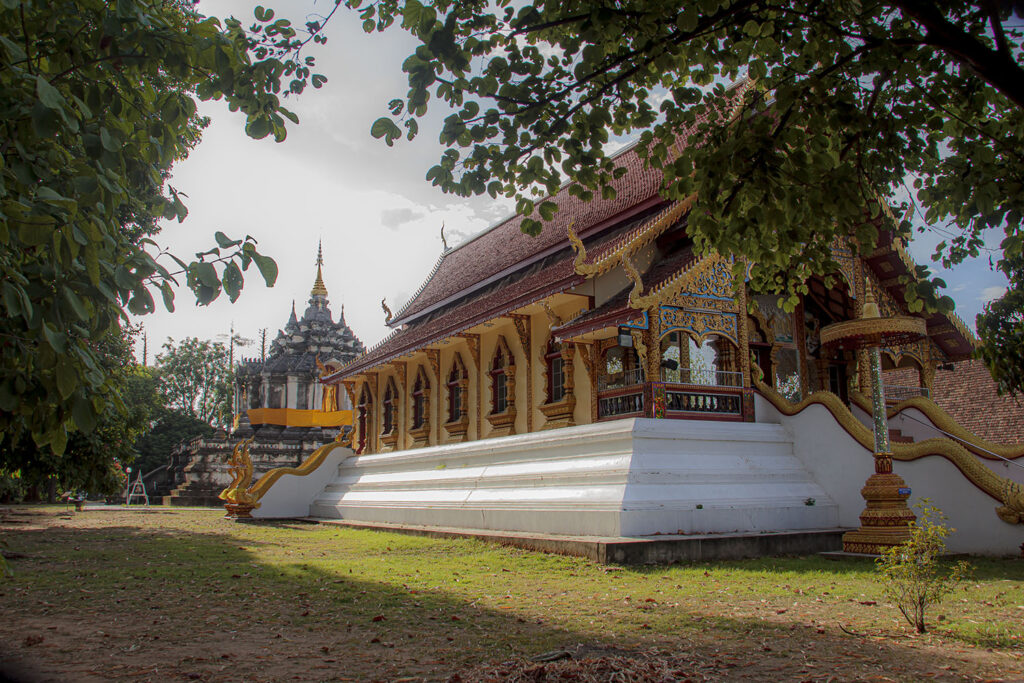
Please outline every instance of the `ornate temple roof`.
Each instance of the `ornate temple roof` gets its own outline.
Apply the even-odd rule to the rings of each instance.
[[[656,169],[646,168],[633,147],[618,155],[616,165],[628,169],[628,173],[613,182],[617,192],[615,199],[595,198],[588,203],[570,194],[566,185],[552,198],[560,207],[554,218],[546,223],[538,236],[532,237],[521,232],[522,216],[515,215],[445,253],[419,291],[397,312],[391,324],[396,325],[408,322],[517,270],[537,261],[566,246],[567,227],[571,222],[582,238],[664,202],[658,194],[662,174]]]
[[[444,250],[420,288],[387,324],[396,329],[376,346],[329,377],[333,380],[345,378],[466,330],[575,285],[618,264],[622,254],[631,253],[684,223],[694,197],[670,203],[660,195],[662,171],[646,166],[634,145],[619,152],[613,162],[628,171],[612,183],[616,190],[615,199],[596,197],[588,202],[570,194],[566,184],[552,198],[560,208],[551,221],[545,221],[539,235],[532,237],[521,232],[522,216],[512,216],[454,248]],[[629,286],[600,308],[563,324],[558,336],[580,334],[595,324],[624,321],[637,315],[628,302]],[[928,318],[929,332],[951,358],[964,358],[973,347],[973,336],[956,317],[937,314]],[[671,258],[643,277],[647,289],[665,283],[682,264]],[[581,269],[574,266],[569,227],[589,251],[591,262]],[[887,245],[881,249],[905,270],[899,245]],[[696,137],[679,136],[676,145],[699,144]],[[880,271],[879,276],[889,288],[899,285]],[[878,271],[878,259],[869,259],[867,263]]]
[[[329,307],[328,294],[322,275],[322,247],[318,247],[317,270],[307,307],[300,319],[296,314],[294,301],[289,319],[284,329],[279,331],[264,361],[256,359],[243,361],[239,369],[239,374],[303,374],[318,375],[317,362],[338,367],[352,360],[364,352],[364,347],[344,321],[344,307],[336,323]]]

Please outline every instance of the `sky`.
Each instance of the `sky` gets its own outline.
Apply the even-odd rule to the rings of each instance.
[[[281,271],[274,287],[267,289],[255,268],[248,270],[242,295],[233,305],[224,295],[202,308],[186,288],[178,288],[175,313],[167,313],[159,303],[155,314],[135,318],[146,330],[149,363],[168,338],[226,339],[230,329],[254,343],[236,351],[236,356],[259,356],[260,329],[267,329],[267,345],[287,321],[294,300],[299,316],[305,308],[314,279],[318,241],[323,241],[324,278],[335,319],[344,305],[345,321],[368,348],[387,335],[381,298],[395,311],[417,290],[442,252],[441,224],[452,247],[511,214],[512,204],[481,197],[466,199],[443,194],[424,178],[442,152],[435,132],[447,110],[438,105],[414,142],[401,140],[391,149],[368,133],[373,120],[387,113],[387,101],[404,95],[407,87],[401,64],[416,46],[405,32],[393,29],[381,34],[365,35],[355,14],[342,7],[327,26],[328,43],[307,52],[317,58],[316,72],[326,75],[329,82],[285,103],[300,117],[300,126],[290,125],[286,141],[250,140],[244,133],[244,117],[219,102],[200,103],[200,111],[212,119],[197,148],[174,168],[169,184],[183,194],[190,213],[183,223],[165,221],[156,241],[182,259],[215,246],[213,235],[218,229],[233,238],[254,236],[261,252],[274,257]],[[960,315],[971,328],[985,302],[1002,294],[1006,280],[989,268],[987,253],[977,260],[937,273],[945,279]],[[254,3],[236,0],[201,0],[199,11],[216,17],[234,16],[250,24]],[[287,0],[267,3],[300,26],[310,10],[328,11],[332,1]],[[928,230],[909,246],[918,263],[926,263],[942,235]]]

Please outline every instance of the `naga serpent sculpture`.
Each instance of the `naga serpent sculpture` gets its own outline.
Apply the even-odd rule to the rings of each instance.
[[[276,481],[286,474],[304,476],[316,470],[330,452],[338,448],[351,448],[354,431],[343,429],[335,440],[322,446],[316,450],[298,467],[283,467],[270,470],[256,482],[252,483],[253,469],[249,448],[255,437],[240,442],[235,448],[229,460],[229,468],[232,473],[233,480],[219,495],[228,511],[228,516],[242,519],[251,518],[251,511],[261,506],[259,501]]]
[[[994,510],[1002,521],[1012,524],[1024,524],[1024,486],[1008,478],[1001,477],[986,466],[964,446],[949,438],[932,438],[910,444],[892,444],[892,459],[907,462],[934,455],[946,458],[976,487],[1001,504]],[[813,404],[820,405],[828,410],[844,430],[869,451],[873,450],[873,435],[870,429],[857,419],[840,398],[831,392],[823,391],[813,393],[798,403],[791,403],[755,376],[752,382],[760,394],[785,416],[794,416]],[[915,401],[914,407],[920,407],[922,401]]]

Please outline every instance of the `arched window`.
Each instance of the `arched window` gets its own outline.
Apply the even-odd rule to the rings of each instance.
[[[600,379],[601,389],[616,388],[644,383],[644,374],[639,362],[638,354],[634,348],[615,346],[606,350],[604,357],[604,373]]]
[[[508,407],[507,385],[508,381],[508,369],[510,364],[509,353],[506,345],[503,340],[499,340],[491,365],[490,371],[492,395],[492,413],[504,413]]]
[[[545,358],[547,377],[547,395],[549,403],[554,403],[562,400],[565,395],[565,381],[564,362],[562,357],[560,345],[555,342],[553,336],[547,343]]]
[[[466,370],[460,356],[456,353],[453,359],[452,367],[448,377],[446,386],[448,394],[448,422],[455,422],[461,419],[464,413],[464,406],[463,387],[466,376]]]
[[[394,431],[396,424],[398,394],[393,379],[389,378],[386,387],[382,403],[382,413],[383,427],[382,432],[386,435],[390,434]]]
[[[427,377],[423,367],[421,366],[418,371],[413,387],[412,398],[412,429],[421,429],[427,422],[428,417],[427,413],[428,405],[429,380]]]

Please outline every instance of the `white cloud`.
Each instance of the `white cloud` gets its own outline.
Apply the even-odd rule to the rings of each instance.
[[[983,303],[986,304],[994,300],[1002,297],[1006,292],[1008,288],[1001,286],[991,286],[983,289],[978,299]]]
[[[382,225],[387,228],[396,229],[401,226],[425,215],[420,211],[409,208],[389,208],[381,211],[380,216]]]

